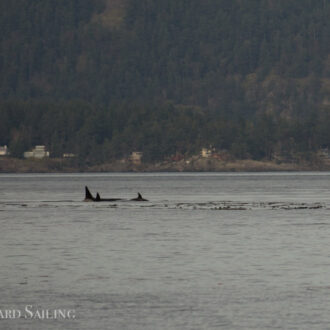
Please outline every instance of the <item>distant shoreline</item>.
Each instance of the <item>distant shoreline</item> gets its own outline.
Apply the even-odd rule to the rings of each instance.
[[[269,161],[259,161],[247,159],[243,160],[222,161],[213,159],[197,159],[191,162],[181,161],[176,162],[170,161],[166,161],[155,163],[144,163],[137,165],[128,162],[118,161],[96,165],[81,164],[79,165],[72,160],[59,159],[27,160],[12,158],[0,158],[0,173],[89,173],[94,172],[98,173],[107,172],[196,172],[245,172],[298,171],[330,171],[330,161],[320,161],[312,163],[293,163]]]

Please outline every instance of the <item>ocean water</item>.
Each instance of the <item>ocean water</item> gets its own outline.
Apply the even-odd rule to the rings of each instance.
[[[0,329],[118,329],[147,330],[180,329],[330,329],[330,173],[155,173],[151,174],[0,174]],[[85,184],[95,196],[97,191],[104,197],[134,198],[139,191],[149,202],[124,201],[97,203],[83,202]]]

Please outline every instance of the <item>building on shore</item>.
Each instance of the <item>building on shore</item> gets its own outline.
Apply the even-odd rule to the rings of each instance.
[[[330,152],[329,148],[322,148],[318,150],[318,154],[321,159],[328,160],[330,159]]]
[[[201,154],[202,158],[209,158],[211,157],[213,152],[212,151],[211,149],[206,148],[202,148],[201,150]]]
[[[136,152],[132,152],[131,156],[129,158],[132,163],[136,165],[140,165],[142,162],[143,153],[142,152],[134,151]]]
[[[46,152],[46,147],[43,145],[37,145],[32,151],[28,151],[24,152],[24,158],[31,158],[42,159],[50,156],[50,154],[47,150]]]
[[[0,146],[0,156],[5,156],[9,155],[9,151],[7,145],[3,145],[5,146]]]
[[[74,158],[77,156],[73,153],[63,153],[63,158]]]

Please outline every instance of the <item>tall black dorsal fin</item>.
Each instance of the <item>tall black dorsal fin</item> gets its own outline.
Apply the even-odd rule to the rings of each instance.
[[[101,201],[101,198],[98,192],[97,192],[95,201]]]
[[[138,196],[135,198],[130,200],[135,201],[149,201],[147,199],[143,198],[141,194],[138,192]]]
[[[90,192],[87,186],[85,186],[85,200],[94,200],[94,198]]]

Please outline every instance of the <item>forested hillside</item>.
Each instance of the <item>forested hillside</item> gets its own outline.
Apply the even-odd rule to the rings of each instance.
[[[285,158],[308,157],[319,149],[330,146],[330,28],[330,0],[168,0],[164,1],[152,0],[0,0],[0,145],[8,144],[14,156],[21,156],[23,151],[36,144],[46,144],[54,158],[65,152],[77,153],[82,160],[102,162],[123,157],[135,150],[142,150],[146,160],[162,159],[177,153],[190,154],[198,152],[201,147],[211,145],[220,150],[226,150],[237,158],[272,159],[275,154]]]

